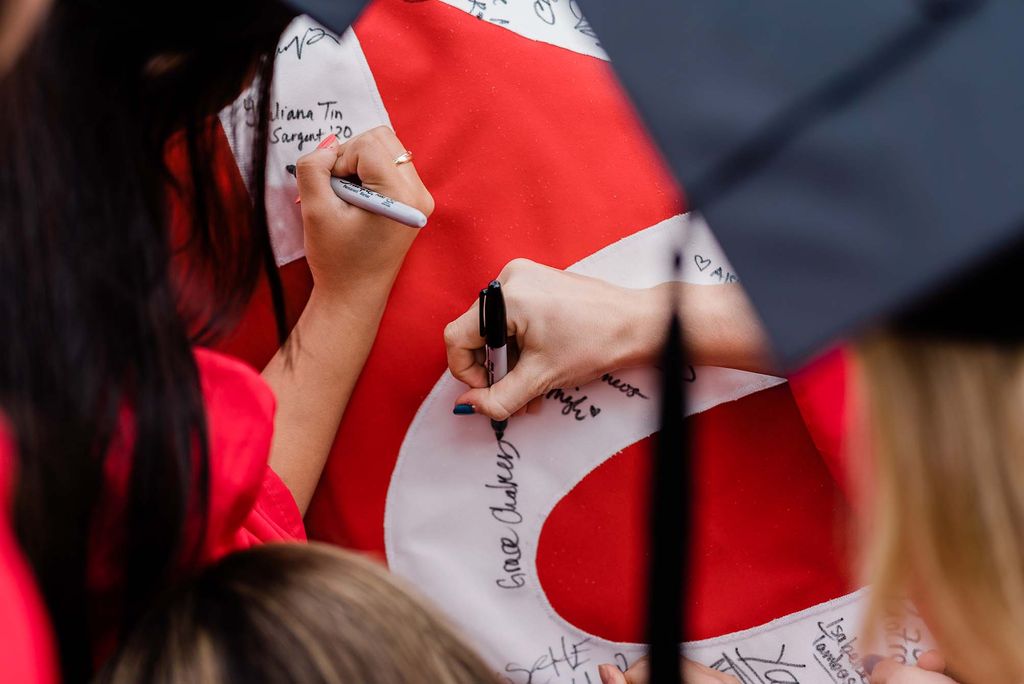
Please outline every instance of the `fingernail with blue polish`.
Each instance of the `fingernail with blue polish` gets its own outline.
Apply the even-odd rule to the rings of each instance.
[[[474,405],[464,403],[455,405],[453,410],[453,414],[458,415],[467,415],[474,414],[475,410]]]
[[[863,658],[862,663],[865,672],[870,675],[879,662],[883,661],[885,657],[871,653]]]

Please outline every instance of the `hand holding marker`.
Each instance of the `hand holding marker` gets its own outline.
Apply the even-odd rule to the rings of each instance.
[[[485,338],[486,366],[488,386],[492,386],[506,376],[509,369],[507,339],[506,309],[500,282],[495,280],[479,293],[479,319],[480,335]],[[498,440],[502,439],[508,423],[507,419],[499,421],[491,419],[491,425]]]
[[[357,184],[341,178],[332,177],[330,182],[332,189],[337,197],[347,203],[375,214],[380,215],[413,228],[423,228],[427,222],[427,217],[417,209]],[[395,159],[395,164],[399,165],[410,161],[412,157],[411,152],[407,151]],[[288,165],[285,170],[294,177],[296,173],[296,165]],[[333,141],[333,135],[321,142],[319,147],[323,147]]]

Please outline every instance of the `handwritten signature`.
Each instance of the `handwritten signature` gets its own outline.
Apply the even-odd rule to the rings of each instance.
[[[294,36],[286,42],[278,46],[277,51],[278,55],[289,53],[294,53],[297,59],[302,59],[305,48],[316,44],[326,39],[333,42],[336,45],[340,45],[340,41],[338,37],[325,29],[321,27],[308,27],[301,36],[297,35]]]
[[[732,674],[743,684],[799,684],[800,680],[797,675],[807,664],[784,660],[787,645],[782,645],[778,655],[773,659],[747,655],[742,652],[740,648],[735,648],[732,653],[722,652],[720,659],[711,664],[710,667],[721,672]]]
[[[725,270],[719,264],[712,272],[708,274],[709,278],[715,278],[720,283],[727,283],[738,282],[738,277],[734,274]],[[696,266],[700,272],[704,272],[713,265],[712,259],[696,253],[693,258]]]
[[[596,676],[592,678],[589,670],[584,667],[592,661],[586,654],[590,651],[589,644],[592,638],[586,637],[574,642],[563,636],[555,646],[548,646],[545,652],[539,656],[528,666],[514,662],[508,663],[505,668],[505,672],[516,677],[509,680],[529,684],[534,684],[540,681],[549,682],[552,675],[560,679],[563,675],[571,677],[571,682],[577,684],[597,684],[598,680]],[[628,669],[629,662],[623,653],[615,653],[612,660],[623,671]],[[545,677],[542,681],[539,677]]]
[[[514,445],[502,438],[497,440],[498,449],[495,463],[497,470],[494,481],[485,483],[485,488],[502,492],[501,504],[488,507],[492,518],[504,526],[502,535],[499,539],[499,545],[502,555],[502,576],[495,580],[497,586],[504,589],[521,589],[526,583],[526,574],[522,566],[522,552],[519,535],[514,526],[521,524],[525,518],[519,510],[519,484],[515,478],[515,467],[520,458],[520,454]]]
[[[584,16],[577,0],[532,0],[533,17],[546,27],[571,26],[572,30],[590,39],[596,47],[600,47],[596,33]],[[513,28],[525,18],[516,16],[516,12],[509,13],[510,9],[508,0],[466,0],[465,10],[478,19]],[[560,6],[568,9],[568,15],[564,10],[558,11]]]
[[[551,390],[544,395],[546,399],[559,401],[562,405],[561,414],[568,416],[573,416],[577,421],[581,421],[591,418],[596,418],[601,412],[601,408],[592,403],[586,404],[589,398],[588,395],[576,396],[566,393],[562,388],[556,388]],[[579,392],[580,388],[576,386],[575,391]]]
[[[835,680],[843,684],[858,684],[868,681],[868,676],[862,665],[862,657],[856,647],[857,637],[852,638],[846,633],[845,618],[841,617],[827,623],[819,621],[817,625],[820,634],[812,643],[815,661]]]
[[[614,376],[610,373],[605,373],[600,380],[617,389],[628,397],[638,397],[644,399],[649,399],[649,397],[641,391],[639,387],[634,386]]]

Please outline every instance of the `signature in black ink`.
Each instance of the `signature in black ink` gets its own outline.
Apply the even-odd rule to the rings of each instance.
[[[628,397],[638,397],[646,400],[650,397],[645,394],[637,387],[627,383],[621,379],[616,377],[610,373],[605,373],[600,380],[617,389]],[[685,370],[683,380],[687,382],[691,383],[696,381],[696,373],[693,366],[688,365]]]
[[[723,272],[723,268],[718,267],[709,275],[712,277],[717,277],[719,282],[725,282],[730,283],[738,281],[738,277],[734,274],[730,272]]]
[[[596,40],[598,36],[589,23],[584,17],[579,7],[577,0],[570,0],[569,7],[573,15],[577,20],[574,29],[586,36]]]
[[[282,127],[275,127],[270,132],[268,141],[273,144],[281,143],[292,144],[297,144],[297,149],[301,152],[306,144],[317,142],[323,138],[324,133],[322,128],[312,131],[299,131],[291,132],[287,131]]]
[[[628,397],[638,397],[644,399],[649,399],[649,397],[641,392],[640,388],[631,385],[609,373],[605,373],[600,380],[617,389]]]
[[[743,684],[801,684],[796,674],[807,665],[802,663],[783,661],[786,648],[783,644],[778,655],[775,659],[760,658],[744,655],[739,648],[734,649],[733,655],[723,652],[720,659],[711,664],[712,669],[731,674],[737,678]]]
[[[277,48],[277,54],[280,55],[290,51],[293,47],[297,59],[302,59],[304,49],[326,39],[333,41],[335,45],[340,45],[340,41],[338,37],[321,27],[308,27],[301,36],[297,35],[293,36],[290,40]]]
[[[322,109],[322,118],[328,122],[328,126],[334,134],[343,139],[348,139],[352,137],[353,133],[351,126],[341,123],[344,119],[344,115],[336,100],[330,100],[328,101],[318,101],[316,105]]]
[[[469,7],[467,11],[475,16],[479,19],[483,19],[484,14],[488,8],[487,3],[483,0],[469,0]]]
[[[524,518],[519,509],[518,495],[519,485],[515,478],[515,466],[520,457],[517,448],[505,439],[497,439],[498,450],[495,463],[497,468],[494,482],[484,483],[486,488],[499,491],[503,493],[500,505],[489,507],[491,516],[504,526],[504,531],[498,542],[503,556],[502,567],[502,576],[495,580],[498,587],[505,589],[521,589],[526,583],[526,575],[521,562],[523,553],[520,544],[520,537],[514,526],[520,524]]]
[[[592,403],[584,406],[588,399],[588,395],[583,395],[578,397],[568,394],[561,388],[556,388],[551,390],[544,395],[546,399],[551,399],[560,401],[563,405],[561,411],[562,415],[571,415],[578,421],[582,421],[588,418],[595,418],[601,413],[601,409]],[[575,391],[580,391],[580,387],[576,387]]]
[[[312,110],[304,108],[292,107],[275,100],[269,107],[269,121],[314,121],[314,115]],[[256,125],[259,112],[257,112],[255,98],[248,94],[243,101],[246,125],[252,127]]]
[[[535,14],[545,23],[549,25],[554,25],[556,22],[555,9],[554,11],[553,3],[559,0],[535,0],[533,4]]]
[[[584,656],[589,649],[587,645],[591,639],[587,637],[575,642],[570,642],[564,635],[560,640],[560,644],[555,647],[548,647],[547,651],[528,666],[515,663],[508,663],[505,668],[505,672],[514,675],[525,675],[525,679],[521,680],[523,684],[535,684],[541,675],[549,675],[544,681],[549,681],[550,675],[561,677],[563,672],[568,675],[573,675],[591,660]],[[583,673],[586,677],[584,681],[591,682],[589,674]],[[615,654],[617,663],[621,654]],[[621,661],[626,662],[623,655]]]
[[[725,282],[727,283],[736,282],[739,280],[736,275],[728,271],[724,271],[722,267],[719,266],[709,274],[709,278],[716,278],[719,283]],[[712,260],[699,254],[695,254],[693,258],[696,265],[699,271],[703,272],[712,265]]]
[[[850,638],[844,627],[845,618],[839,618],[828,623],[821,622],[817,623],[820,634],[812,643],[814,650],[814,658],[833,680],[845,684],[856,684],[868,681],[868,676],[861,664],[862,658],[855,645],[857,637]]]
[[[275,101],[270,106],[269,121],[301,124],[315,121],[318,117],[328,121],[326,134],[333,133],[343,139],[351,138],[354,132],[351,126],[343,123],[344,114],[337,106],[337,100],[316,102],[317,109],[294,107]],[[302,151],[307,144],[321,141],[325,134],[324,126],[320,125],[316,129],[308,128],[301,128],[294,130],[283,125],[278,125],[271,128],[267,141],[275,144],[279,143],[296,144],[298,150]],[[255,100],[251,95],[243,99],[245,123],[250,128],[256,126],[258,116]]]
[[[487,482],[484,486],[489,489],[499,490],[503,492],[503,503],[499,506],[491,506],[489,510],[493,518],[499,522],[509,525],[517,525],[523,521],[523,517],[518,508],[518,496],[519,484],[515,479],[514,472],[516,461],[520,460],[520,455],[516,447],[504,439],[499,439],[496,457],[496,464],[498,471],[495,482]]]
[[[500,537],[500,547],[505,557],[502,565],[505,576],[494,581],[502,589],[515,589],[523,587],[526,582],[526,575],[521,566],[522,551],[520,547],[520,539],[518,533],[511,527],[507,527],[509,536]]]
[[[283,120],[288,121],[301,121],[303,120],[310,121],[314,120],[314,112],[310,109],[291,107],[283,105],[276,100],[271,107],[270,116],[271,121]]]

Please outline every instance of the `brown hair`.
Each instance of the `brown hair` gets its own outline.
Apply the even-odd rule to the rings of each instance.
[[[919,606],[952,668],[967,682],[1024,681],[1024,348],[905,337],[883,332],[868,338],[857,346],[870,440],[868,500],[864,550],[865,574],[875,588],[869,622],[895,607],[895,597],[910,595]]]
[[[118,684],[143,681],[170,684],[201,682],[246,683],[323,683],[398,684],[413,681],[454,684],[498,681],[495,674],[436,614],[405,590],[382,568],[349,552],[318,544],[273,544],[232,554],[177,589],[139,626],[100,676],[99,682]]]

